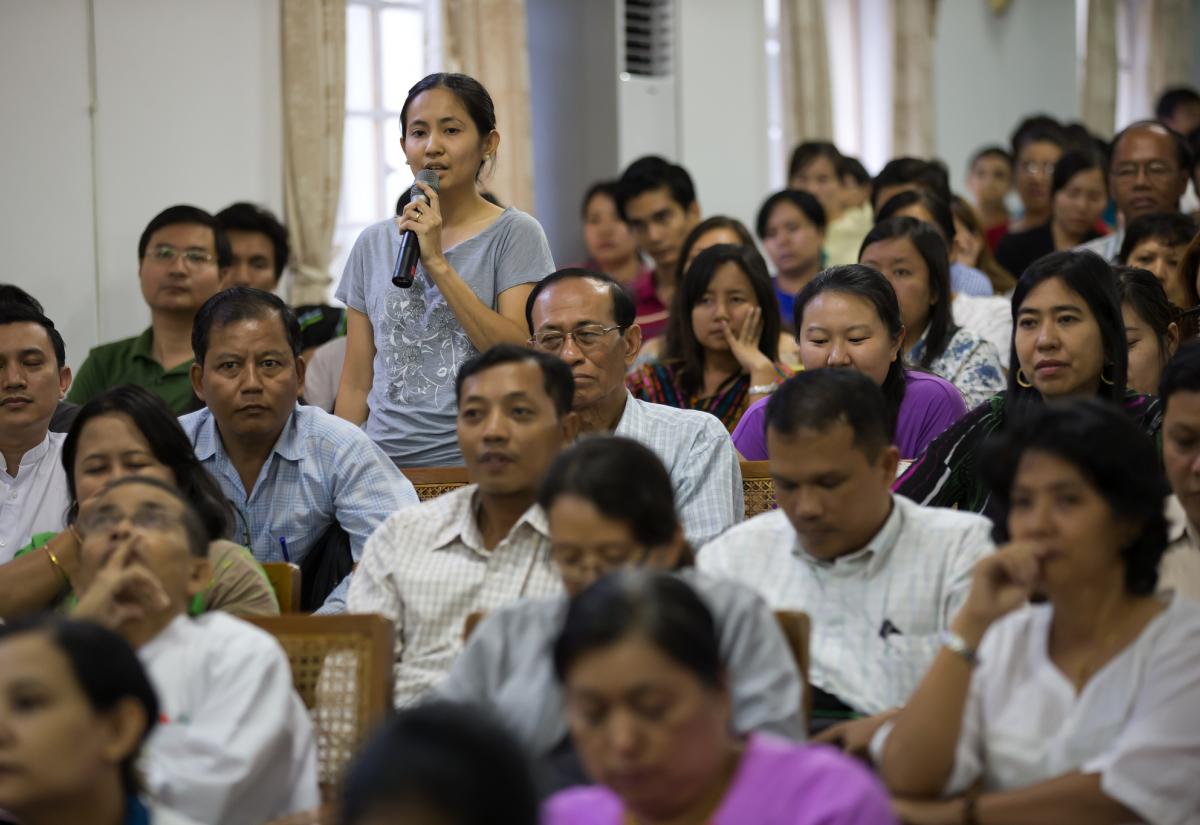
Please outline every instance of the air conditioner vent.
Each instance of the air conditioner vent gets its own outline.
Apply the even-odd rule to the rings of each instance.
[[[631,75],[646,77],[660,77],[671,76],[673,69],[673,0],[625,0],[624,13],[625,72]]]

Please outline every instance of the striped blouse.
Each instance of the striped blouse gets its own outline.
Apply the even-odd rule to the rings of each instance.
[[[698,394],[685,392],[680,381],[680,361],[646,363],[626,376],[626,385],[635,398],[645,401],[685,409],[694,409],[711,413],[721,421],[730,433],[735,428],[749,405],[750,377],[744,373],[732,376],[711,396],[701,398]],[[793,375],[793,370],[778,361],[775,365],[777,374],[776,383],[781,383]]]

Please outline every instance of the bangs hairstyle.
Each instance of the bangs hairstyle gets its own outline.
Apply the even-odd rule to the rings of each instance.
[[[592,184],[586,191],[581,201],[580,212],[582,218],[586,219],[587,210],[594,198],[603,196],[609,198],[613,203],[615,209],[617,202],[618,186],[616,181],[599,181]]]
[[[1108,187],[1102,159],[1097,153],[1072,150],[1062,155],[1055,165],[1052,178],[1051,191],[1052,197],[1068,186],[1071,180],[1077,175],[1092,170],[1099,171],[1106,195]]]
[[[57,366],[60,370],[66,365],[65,344],[60,332],[56,328],[53,322],[38,309],[27,303],[8,302],[0,304],[0,326],[24,323],[34,324],[43,327],[49,340],[51,349],[57,362]]]
[[[801,372],[784,382],[768,401],[765,416],[764,430],[773,430],[781,436],[791,436],[803,429],[825,434],[834,424],[843,423],[852,429],[854,446],[864,453],[869,462],[874,463],[882,450],[892,442],[894,431],[889,425],[886,403],[881,389],[866,375],[856,370],[828,368]]]
[[[714,215],[701,221],[686,235],[680,250],[674,275],[676,285],[682,284],[685,272],[685,263],[691,255],[694,247],[704,235],[714,230],[725,229],[734,233],[739,239],[738,243],[752,250],[757,250],[754,238],[747,227],[738,219],[724,215]]]
[[[433,814],[434,820],[463,825],[489,825],[500,821],[509,825],[538,825],[538,796],[528,756],[514,739],[511,731],[484,710],[470,705],[436,701],[401,710],[370,737],[347,771],[341,794],[340,825],[359,825],[371,817],[392,812],[396,807],[414,805]]]
[[[159,720],[160,707],[157,695],[136,652],[124,638],[103,626],[91,622],[67,619],[51,612],[0,625],[0,645],[26,635],[42,635],[64,656],[81,691],[94,713],[103,714],[111,711],[124,700],[131,699],[142,708],[145,719],[138,745],[119,764],[119,773],[124,793],[130,797],[143,791],[138,778],[137,764],[140,750]]]
[[[469,359],[458,371],[455,384],[456,400],[461,405],[464,384],[470,378],[489,369],[506,364],[532,363],[540,369],[543,375],[543,389],[552,401],[559,420],[571,411],[575,385],[571,369],[562,359],[532,348],[502,342]]]
[[[496,121],[494,103],[491,96],[480,82],[472,77],[459,73],[433,73],[425,77],[410,88],[400,111],[401,141],[407,137],[408,115],[409,106],[415,98],[424,92],[437,88],[447,89],[462,104],[477,130],[481,143],[496,129]],[[479,181],[486,161],[482,160],[474,178]]]
[[[1019,123],[1010,136],[1011,153],[1015,164],[1024,148],[1031,143],[1043,142],[1050,143],[1062,149],[1066,147],[1067,140],[1062,125],[1054,118],[1044,114],[1029,116]]]
[[[80,409],[63,443],[61,455],[71,502],[68,518],[74,522],[78,509],[75,467],[81,434],[88,423],[96,418],[109,415],[123,415],[128,417],[147,443],[155,459],[170,469],[179,492],[196,509],[210,542],[226,537],[232,528],[233,511],[221,488],[196,457],[191,443],[174,413],[163,400],[143,387],[135,385],[122,385],[113,388],[85,403]]]
[[[612,316],[615,324],[619,327],[622,334],[636,321],[636,306],[629,294],[619,282],[607,274],[577,267],[571,267],[555,271],[536,283],[527,298],[525,309],[525,316],[530,335],[534,332],[532,317],[532,311],[539,296],[546,290],[558,282],[575,279],[585,279],[607,286],[612,303]]]
[[[890,198],[879,210],[875,216],[876,224],[897,216],[903,210],[914,206],[922,208],[933,218],[931,225],[941,236],[948,254],[956,233],[949,201],[927,190],[904,190]]]
[[[1118,255],[1118,262],[1129,266],[1131,257],[1137,247],[1146,241],[1154,240],[1165,246],[1187,246],[1197,234],[1197,225],[1193,219],[1180,213],[1157,213],[1145,215],[1136,219],[1129,224]]]
[[[635,161],[624,171],[617,183],[617,208],[621,219],[627,221],[626,206],[630,200],[644,193],[660,189],[666,189],[671,199],[682,209],[686,211],[696,202],[695,187],[691,177],[684,167],[669,162],[661,157],[652,155],[643,157]]]
[[[929,308],[929,317],[925,339],[925,350],[917,366],[929,370],[931,364],[944,353],[957,328],[952,319],[950,277],[946,243],[935,228],[914,218],[901,216],[886,219],[875,225],[865,238],[859,252],[860,259],[867,248],[874,243],[907,238],[918,252],[927,267],[931,297],[934,301]],[[903,196],[889,200],[890,205]]]
[[[1042,401],[1041,395],[1035,387],[1021,387],[1016,378],[1020,372],[1015,340],[1019,325],[1019,312],[1030,291],[1046,281],[1056,278],[1083,299],[1098,325],[1102,341],[1104,369],[1111,369],[1111,384],[1101,381],[1098,397],[1118,403],[1125,397],[1127,376],[1127,346],[1120,298],[1112,268],[1104,259],[1090,251],[1067,250],[1048,254],[1031,265],[1020,278],[1012,298],[1013,331],[1011,341],[1006,407],[1010,413],[1018,406]]]
[[[803,332],[803,317],[807,305],[824,292],[834,292],[857,297],[870,305],[875,311],[891,341],[899,340],[904,331],[898,300],[894,289],[884,276],[872,268],[859,264],[852,264],[828,268],[820,273],[799,292],[794,302],[794,322],[798,341]],[[886,404],[888,433],[895,432],[900,407],[906,391],[906,376],[902,354],[898,354],[890,364],[881,388]]]
[[[809,222],[823,234],[827,225],[827,216],[819,201],[809,192],[792,189],[785,189],[770,195],[761,206],[756,216],[756,234],[761,241],[766,237],[768,224],[773,213],[780,204],[789,203],[802,213]]]
[[[801,143],[794,149],[789,162],[788,176],[789,182],[804,171],[811,164],[822,157],[829,160],[836,176],[841,177],[841,164],[843,156],[833,143],[825,141],[810,141]]]
[[[275,315],[281,324],[293,357],[298,357],[302,346],[302,334],[296,314],[284,301],[274,294],[251,287],[238,286],[221,291],[209,298],[198,311],[193,323],[192,334],[192,346],[195,362],[203,371],[213,329],[248,320],[265,320]]]
[[[773,363],[778,362],[778,344],[782,329],[778,299],[763,258],[753,247],[728,244],[719,244],[700,252],[687,270],[682,282],[677,289],[669,324],[666,346],[666,359],[682,362],[679,372],[681,386],[686,393],[694,393],[703,382],[704,350],[696,336],[692,324],[692,310],[708,289],[719,267],[732,262],[745,275],[761,311],[763,327],[758,349]]]
[[[596,582],[570,601],[565,621],[553,651],[555,671],[560,681],[565,682],[573,665],[585,655],[611,647],[633,636],[642,636],[663,655],[688,671],[708,690],[722,690],[725,683],[714,617],[703,601],[687,583],[672,574],[646,570],[632,569],[613,572]]]
[[[1155,336],[1160,355],[1160,367],[1169,360],[1168,345],[1171,324],[1178,324],[1179,312],[1170,302],[1160,281],[1149,271],[1135,267],[1115,266],[1113,270],[1117,278],[1117,287],[1123,305],[1127,305],[1148,325]]]
[[[1166,548],[1168,527],[1162,503],[1170,492],[1163,477],[1155,444],[1120,408],[1097,399],[1076,399],[1027,409],[985,445],[977,466],[1000,509],[994,521],[994,536],[998,545],[1010,539],[1008,524],[1014,482],[1023,456],[1033,452],[1054,456],[1074,466],[1102,496],[1115,515],[1131,520],[1140,526],[1136,539],[1120,550],[1125,569],[1125,592],[1142,597],[1156,592],[1159,562]]]
[[[661,461],[653,451],[636,441],[617,436],[592,436],[584,439],[560,454],[552,464],[540,490],[538,502],[547,513],[557,499],[565,495],[574,495],[588,502],[606,518],[626,525],[638,543],[649,549],[669,544],[680,530],[671,479]]]
[[[169,226],[191,224],[207,227],[212,231],[218,267],[224,269],[232,264],[232,250],[224,229],[214,216],[202,209],[189,205],[175,205],[164,210],[154,217],[145,228],[138,241],[138,260],[144,259],[147,247],[152,236],[158,231]]]
[[[871,204],[877,210],[883,205],[878,202],[879,195],[883,188],[910,185],[918,190],[929,191],[947,201],[951,194],[948,169],[939,161],[930,161],[912,157],[901,157],[890,160],[872,181]]]
[[[289,234],[287,229],[271,211],[248,202],[237,202],[217,213],[215,219],[227,232],[231,230],[258,233],[267,237],[273,246],[275,282],[278,283],[289,260]]]

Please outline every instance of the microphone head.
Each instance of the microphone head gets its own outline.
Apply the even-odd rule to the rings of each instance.
[[[424,183],[437,192],[440,190],[440,180],[436,172],[430,169],[422,169],[415,175],[415,181]],[[416,197],[423,194],[414,181],[412,189],[412,197]]]

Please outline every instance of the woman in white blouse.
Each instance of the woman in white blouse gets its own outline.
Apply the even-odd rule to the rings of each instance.
[[[1153,444],[1121,410],[1093,399],[1043,407],[1011,426],[981,465],[1005,514],[997,520],[997,538],[1011,542],[977,564],[969,596],[925,679],[891,726],[880,731],[872,749],[902,817],[907,823],[1080,824],[1147,822],[1171,825],[1200,822],[1200,605],[1170,593],[1155,596],[1158,563],[1167,542],[1162,503],[1166,490]]]

